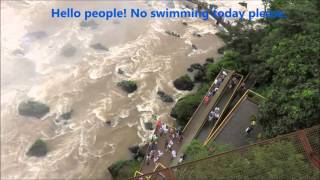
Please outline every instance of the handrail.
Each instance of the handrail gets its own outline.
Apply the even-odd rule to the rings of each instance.
[[[230,98],[226,104],[226,105],[221,113],[220,117],[218,119],[215,123],[212,129],[208,135],[205,141],[205,143],[210,136],[211,136],[215,129],[222,117],[222,116],[227,108],[230,102],[235,94],[239,88],[243,80],[243,76],[239,74],[236,75],[239,75],[241,77],[237,85],[232,94]]]
[[[135,178],[139,173],[139,177],[140,176],[144,174],[139,171],[135,171],[134,176]]]

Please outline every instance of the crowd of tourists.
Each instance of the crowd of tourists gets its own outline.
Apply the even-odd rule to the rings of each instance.
[[[220,73],[216,79],[215,79],[212,90],[211,90],[205,95],[204,99],[204,103],[207,105],[209,102],[211,97],[213,97],[218,90],[225,77],[226,77],[228,73],[226,71],[222,71],[222,73]]]
[[[156,164],[165,154],[170,154],[172,160],[177,157],[177,152],[174,148],[175,143],[181,143],[183,139],[182,131],[168,126],[167,124],[163,123],[159,120],[157,120],[156,124],[156,128],[153,134],[149,143],[146,158],[146,163],[148,166],[151,162],[152,163]],[[165,142],[160,144],[162,138]]]

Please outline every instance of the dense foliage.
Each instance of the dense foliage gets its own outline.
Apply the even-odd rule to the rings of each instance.
[[[227,144],[223,145],[218,145],[211,143],[206,146],[205,146],[197,140],[193,140],[186,148],[185,150],[186,162],[200,159],[223,152],[230,150],[231,150],[232,146]]]
[[[309,165],[305,160],[303,155],[297,152],[297,151],[292,143],[286,141],[254,148],[242,154],[236,153],[220,156],[206,160],[197,162],[193,164],[189,164],[181,167],[176,171],[177,179],[200,179],[198,180],[215,179],[317,179],[320,175],[318,171],[309,166]],[[193,156],[201,156],[206,150],[198,146],[199,154],[194,153]]]
[[[276,10],[282,10],[286,14],[287,18],[283,19],[264,19],[256,23],[245,21],[239,22],[237,26],[229,27],[229,33],[217,33],[226,41],[225,53],[218,63],[208,65],[206,69],[206,82],[203,84],[210,84],[221,69],[222,68],[233,69],[245,75],[251,73],[256,80],[255,89],[264,95],[267,99],[260,107],[260,116],[257,121],[264,127],[264,136],[271,137],[319,124],[320,114],[320,94],[319,90],[320,84],[319,72],[320,68],[319,64],[320,58],[320,9],[318,0],[275,0],[271,2],[270,8]],[[178,102],[174,109],[178,123],[182,125],[186,124],[191,115],[203,97],[197,97],[204,94],[197,93],[196,95],[189,95]]]
[[[136,160],[120,160],[111,165],[108,169],[110,173],[115,180],[120,179],[118,180],[126,179],[130,178],[136,172],[134,171],[138,171],[140,167],[140,162]]]

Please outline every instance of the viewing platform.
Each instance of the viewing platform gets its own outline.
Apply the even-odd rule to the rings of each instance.
[[[256,142],[258,138],[258,134],[262,131],[262,127],[258,124],[254,125],[252,132],[248,135],[245,130],[251,125],[252,121],[256,121],[256,118],[258,114],[258,105],[260,100],[263,100],[263,97],[248,89],[229,113],[222,121],[221,123],[210,136],[206,139],[205,144],[206,145],[213,141],[216,144],[230,144],[234,148],[249,144],[249,142]]]

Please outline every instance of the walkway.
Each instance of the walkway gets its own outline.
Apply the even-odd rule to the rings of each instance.
[[[216,105],[211,108],[214,109],[215,107],[219,107],[220,109],[220,117],[215,122],[209,123],[208,122],[208,114],[207,116],[205,124],[204,124],[199,132],[196,137],[199,142],[204,143],[205,141],[213,131],[213,130],[220,122],[223,118],[223,117],[226,112],[226,108],[228,107],[229,103],[230,102],[242,81],[242,76],[237,74],[234,74],[231,78],[236,77],[238,81],[239,82],[230,89],[228,87],[224,89],[223,96],[217,101]]]
[[[159,163],[165,166],[165,167],[169,167],[171,163],[176,164],[179,158],[182,154],[182,149],[190,143],[195,137],[204,123],[206,122],[208,114],[221,96],[224,96],[225,89],[229,81],[235,72],[232,71],[225,70],[228,74],[223,80],[218,90],[206,106],[202,101],[190,119],[188,123],[185,127],[183,131],[183,139],[182,143],[178,143],[176,139],[174,140],[174,144],[172,149],[176,150],[177,154],[177,158],[171,161],[171,153],[165,151],[165,139],[168,138],[164,135],[158,139],[157,144],[157,148],[164,153],[160,160],[155,164],[151,159],[149,166],[145,163],[147,162],[143,162],[140,172],[144,174],[149,172],[153,172],[157,164]],[[209,91],[213,90],[213,84]],[[221,71],[217,77],[223,73]]]
[[[234,148],[235,148],[249,144],[249,142],[253,142],[257,141],[257,136],[262,130],[261,126],[255,125],[249,137],[245,131],[245,130],[251,123],[251,116],[258,116],[258,105],[250,99],[247,95],[249,93],[245,93],[243,97],[239,101],[236,105],[223,121],[221,124],[208,140],[207,138],[206,144],[212,142],[216,144],[230,144]]]

